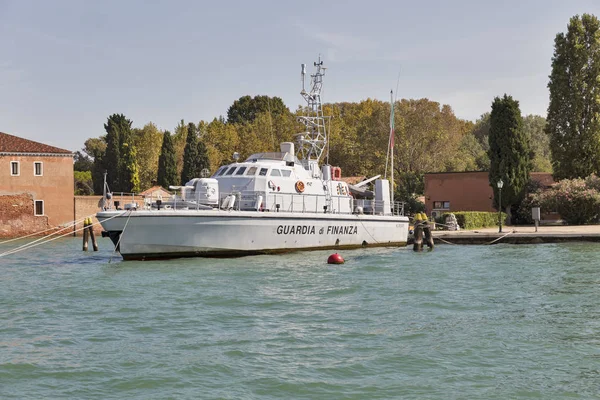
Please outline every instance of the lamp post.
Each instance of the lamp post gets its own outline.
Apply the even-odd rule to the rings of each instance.
[[[499,233],[502,233],[502,215],[501,196],[501,191],[503,187],[504,183],[501,178],[497,183],[497,187],[499,190],[499,208],[498,206],[499,214]]]

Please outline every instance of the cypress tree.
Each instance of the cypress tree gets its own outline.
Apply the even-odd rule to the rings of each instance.
[[[556,34],[554,55],[552,61],[552,70],[548,86],[550,94],[546,131],[550,138],[553,171],[555,179],[586,177],[593,173],[600,173],[600,24],[597,17],[585,13],[581,18],[577,16],[572,17],[568,25],[567,33]]]
[[[104,154],[101,159],[102,163],[102,168],[99,169],[107,171],[107,181],[112,191],[119,191],[120,186],[118,168],[120,157],[120,131],[118,121],[118,114],[112,114],[104,125],[104,127],[107,133],[106,138],[107,147]]]
[[[104,168],[108,173],[107,179],[110,185],[111,190],[115,192],[130,192],[132,188],[132,183],[133,178],[129,170],[131,169],[128,163],[135,162],[135,158],[129,154],[130,150],[124,148],[124,144],[131,144],[131,129],[132,121],[128,119],[122,114],[113,114],[108,118],[107,122],[104,126],[107,133],[106,139],[107,145],[105,153],[102,159]]]
[[[171,135],[169,131],[165,131],[163,138],[160,156],[158,162],[158,168],[157,181],[158,185],[168,189],[169,185],[177,185],[177,172],[175,152]]]
[[[199,140],[197,146],[197,177],[200,177],[203,169],[207,169],[210,170],[210,163],[208,155],[207,149],[203,141],[204,140]]]
[[[523,122],[518,101],[505,94],[502,98],[496,97],[493,102],[490,120],[489,147],[488,153],[490,161],[489,181],[494,193],[495,203],[498,208],[498,192],[497,183],[501,178],[504,183],[502,190],[502,204],[510,220],[511,216],[510,209],[512,204],[517,204],[521,199],[523,190],[528,182],[531,168],[530,149],[529,139],[523,128]]]
[[[181,174],[181,182],[184,184],[194,178],[199,177],[198,170],[198,140],[197,129],[194,123],[190,122],[188,125],[188,129],[185,148],[184,147],[183,164],[183,168]]]

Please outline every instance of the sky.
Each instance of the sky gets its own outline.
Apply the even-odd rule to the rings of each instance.
[[[520,102],[522,114],[546,115],[549,96],[547,86],[556,33],[565,32],[571,16],[588,12],[600,17],[600,0],[523,0],[387,1],[246,1],[56,0],[50,1],[0,0],[0,131],[74,151],[82,149],[85,139],[105,134],[103,124],[111,113],[123,113],[139,128],[149,122],[172,131],[180,120],[196,122],[226,115],[228,107],[241,96],[262,94],[281,97],[292,111],[301,103],[300,63],[312,64],[320,54],[327,68],[322,95],[324,102],[357,102],[368,97],[388,101],[390,88],[397,92],[397,98],[424,98],[450,105],[458,117],[474,121],[490,109],[493,98],[508,93]]]

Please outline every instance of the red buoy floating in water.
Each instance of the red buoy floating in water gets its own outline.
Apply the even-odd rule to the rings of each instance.
[[[342,256],[337,253],[336,253],[329,256],[327,262],[329,264],[342,264],[345,262]]]

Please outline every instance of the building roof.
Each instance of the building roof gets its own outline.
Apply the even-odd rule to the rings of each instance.
[[[0,132],[0,153],[36,153],[59,154],[70,155],[74,153],[71,151],[67,150],[44,144],[12,135],[6,133]]]
[[[161,186],[154,186],[140,193],[139,195],[144,196],[148,196],[158,191],[162,191],[171,194],[171,192],[165,189]]]

